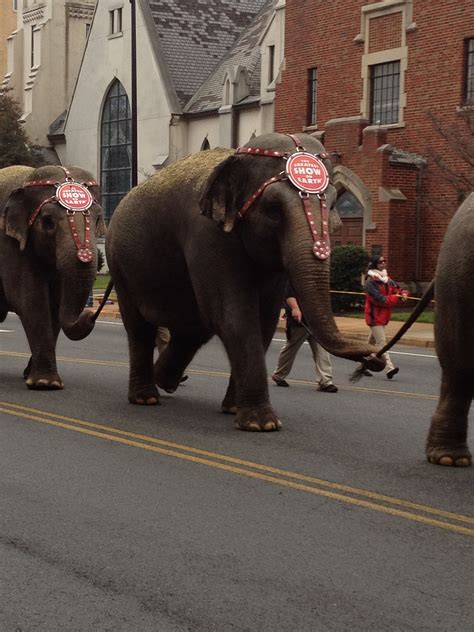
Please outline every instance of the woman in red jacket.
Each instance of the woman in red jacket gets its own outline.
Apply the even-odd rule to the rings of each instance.
[[[364,288],[366,293],[365,306],[365,315],[366,323],[370,328],[369,343],[381,347],[386,345],[385,326],[390,322],[393,306],[397,304],[399,300],[406,301],[407,292],[403,289],[388,276],[385,257],[378,255],[370,260]],[[386,361],[385,371],[388,379],[392,379],[399,371],[399,367],[395,367],[388,353],[383,356]],[[367,370],[364,375],[372,375]]]

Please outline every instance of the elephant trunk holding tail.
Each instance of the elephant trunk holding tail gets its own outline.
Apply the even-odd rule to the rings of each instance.
[[[176,388],[185,369],[201,345],[217,334],[222,340],[231,363],[231,379],[221,407],[224,412],[237,413],[236,426],[245,430],[276,430],[282,425],[270,404],[265,356],[277,323],[282,302],[285,279],[289,276],[300,301],[307,323],[320,343],[332,354],[355,361],[370,357],[369,364],[373,370],[383,369],[384,361],[374,358],[376,348],[343,338],[338,330],[331,309],[329,287],[329,261],[325,250],[329,228],[325,212],[333,207],[337,193],[331,183],[332,167],[321,143],[309,135],[301,134],[297,142],[288,134],[268,134],[256,138],[237,151],[219,149],[197,153],[168,167],[130,192],[118,206],[110,223],[106,243],[107,259],[115,284],[124,324],[129,338],[130,360],[129,401],[138,404],[156,404],[159,396],[155,384],[169,391]],[[286,161],[302,149],[295,144],[303,145],[306,153],[316,156],[327,172],[328,183],[322,195],[307,195],[290,182],[285,172]],[[153,347],[158,324],[171,330],[171,342],[153,367]]]
[[[57,371],[55,349],[60,328],[70,339],[77,340],[88,335],[93,327],[92,313],[84,309],[97,272],[97,256],[96,237],[106,234],[100,204],[100,190],[90,173],[76,167],[47,166],[36,169],[29,167],[15,166],[0,170],[0,320],[4,320],[9,309],[17,313],[25,330],[32,354],[24,375],[28,387],[34,389],[59,389],[64,385]],[[79,205],[76,212],[74,204]]]

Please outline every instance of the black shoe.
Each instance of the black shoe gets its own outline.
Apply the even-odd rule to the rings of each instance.
[[[323,385],[319,385],[318,390],[318,391],[332,393],[337,393],[339,388],[335,385],[331,383]]]
[[[271,378],[276,384],[277,386],[284,387],[288,387],[290,386],[288,382],[284,379],[282,379],[272,375]]]
[[[388,371],[387,374],[387,379],[391,379],[390,380],[399,372],[399,368],[398,367],[394,367],[394,368]]]
[[[180,380],[180,383],[182,383],[188,380],[189,376],[187,375],[183,375]]]
[[[361,374],[362,376],[371,377],[374,375],[368,370],[366,369],[361,372]]]

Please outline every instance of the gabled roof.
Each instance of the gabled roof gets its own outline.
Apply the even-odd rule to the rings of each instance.
[[[277,0],[267,0],[260,12],[255,18],[252,23],[241,35],[235,44],[193,96],[185,109],[185,113],[195,113],[218,109],[222,104],[222,85],[224,76],[228,69],[240,66],[246,69],[250,79],[249,94],[243,102],[251,102],[257,99],[260,95],[261,58],[259,44],[263,34],[272,17]]]
[[[204,81],[217,66],[239,37],[251,24],[264,5],[273,4],[272,0],[146,0],[154,23],[161,53],[167,65],[167,71],[182,110]]]

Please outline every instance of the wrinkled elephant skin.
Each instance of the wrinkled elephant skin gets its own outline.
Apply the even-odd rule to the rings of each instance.
[[[435,278],[435,344],[442,371],[439,401],[432,419],[426,447],[427,458],[432,463],[448,466],[468,466],[472,464],[472,458],[467,445],[468,416],[474,392],[474,294],[472,290],[474,274],[474,192],[470,194],[458,210],[450,222],[440,250]]]
[[[88,311],[82,311],[92,289],[97,269],[96,237],[106,234],[100,205],[100,190],[90,173],[76,167],[65,168],[48,166],[38,168],[15,166],[0,169],[0,322],[4,320],[9,310],[17,312],[25,331],[31,351],[31,357],[23,374],[28,388],[43,390],[63,389],[63,382],[57,371],[56,358],[56,342],[61,327],[68,338],[76,340],[85,337],[93,327]],[[73,180],[79,184],[86,183],[94,201],[88,210],[68,216],[67,210],[56,201],[56,183],[65,183],[68,172]],[[92,253],[92,260],[88,262],[79,261],[79,246],[88,247]],[[90,219],[89,243],[85,244],[86,226]],[[77,234],[78,246],[73,235],[74,230]]]
[[[358,362],[377,350],[373,347],[345,339],[338,330],[331,310],[329,287],[329,262],[315,257],[312,249],[316,247],[299,191],[287,180],[272,180],[285,169],[285,158],[217,149],[200,152],[171,165],[134,189],[119,204],[109,225],[106,246],[107,259],[116,288],[122,316],[129,340],[130,360],[129,401],[136,404],[157,403],[158,386],[169,392],[175,391],[188,364],[202,345],[216,334],[222,340],[231,364],[231,378],[222,405],[222,412],[236,413],[236,428],[252,431],[275,431],[282,425],[270,403],[265,355],[274,333],[282,303],[285,279],[289,276],[297,293],[308,323],[318,340],[332,354]],[[255,138],[245,146],[290,154],[295,152],[295,142],[285,134],[268,134]],[[169,327],[172,340],[153,365],[153,354],[157,326]],[[313,216],[313,225],[322,235],[321,203],[316,195],[310,195],[308,204]],[[320,155],[325,149],[315,138],[301,133],[300,139],[307,152]],[[330,183],[325,192],[328,210],[332,208],[336,198],[336,189]],[[239,212],[264,183],[268,183],[254,200],[243,217],[239,219]],[[321,158],[332,178],[332,166],[326,154]]]

